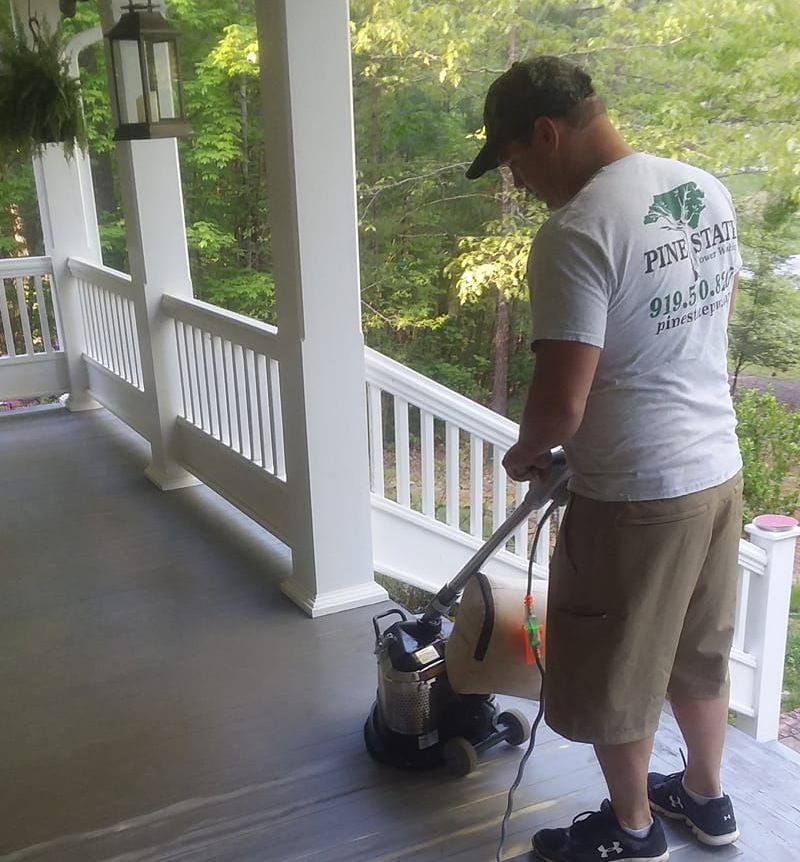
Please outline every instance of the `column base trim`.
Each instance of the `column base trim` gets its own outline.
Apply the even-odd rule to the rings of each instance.
[[[378,603],[389,600],[389,596],[385,589],[373,581],[362,585],[319,593],[315,595],[306,591],[290,578],[282,582],[281,589],[284,594],[310,616],[314,618],[346,610]]]
[[[59,399],[60,403],[70,412],[79,412],[91,410],[101,409],[103,405],[98,402],[89,395],[87,391],[73,392],[63,395]]]
[[[202,484],[200,480],[190,473],[177,465],[172,469],[165,472],[155,467],[154,463],[150,463],[144,471],[146,477],[162,491],[176,490],[181,488],[192,487]]]

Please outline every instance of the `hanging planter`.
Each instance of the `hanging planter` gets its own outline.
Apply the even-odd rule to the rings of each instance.
[[[70,76],[60,29],[48,31],[33,17],[28,24],[32,38],[31,45],[26,41],[22,27],[15,33],[4,33],[0,39],[0,155],[0,165],[7,163],[15,154],[24,159],[40,153],[45,144],[62,142],[68,155],[72,156],[76,142],[81,149],[86,149],[87,139],[78,81]]]

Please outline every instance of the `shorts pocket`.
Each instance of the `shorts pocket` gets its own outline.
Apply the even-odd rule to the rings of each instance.
[[[576,685],[579,690],[586,690],[591,698],[592,689],[605,688],[610,678],[617,673],[616,663],[627,634],[626,620],[612,612],[593,613],[586,610],[572,610],[554,609],[547,617],[547,652],[549,661],[548,670],[555,669],[559,685]]]
[[[683,511],[643,512],[639,514],[620,512],[616,520],[616,526],[654,526],[679,523],[707,515],[709,509],[708,504],[703,504],[689,510]]]

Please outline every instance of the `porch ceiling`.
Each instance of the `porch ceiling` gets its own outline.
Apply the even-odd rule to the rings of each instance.
[[[369,761],[361,742],[361,725],[376,688],[369,607],[311,621],[279,592],[278,582],[289,573],[289,551],[202,486],[162,494],[141,473],[149,453],[139,438],[105,411],[78,414],[52,409],[0,416],[2,510],[0,514],[0,849],[0,862],[98,862],[102,860],[276,860],[474,862],[493,859],[497,828],[518,760],[508,749],[492,751],[475,775],[463,780],[388,772]],[[744,835],[739,845],[714,854],[717,859],[800,860],[800,765],[732,729],[724,779],[737,804]],[[599,802],[603,784],[587,747],[569,744],[545,729],[517,797],[520,814],[514,818],[508,856],[523,858],[533,829],[566,820]],[[666,714],[657,741],[656,766],[671,771],[679,762],[674,724]],[[698,862],[710,855],[689,842],[686,831],[668,826],[673,861]]]

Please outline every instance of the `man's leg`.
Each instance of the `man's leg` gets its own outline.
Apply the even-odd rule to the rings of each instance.
[[[688,755],[684,779],[685,786],[695,793],[707,797],[717,797],[721,795],[720,774],[721,761],[727,725],[729,698],[727,694],[714,699],[700,699],[692,698],[672,693],[670,700],[674,714],[687,746]]]
[[[648,768],[655,736],[651,735],[645,739],[631,743],[616,745],[595,745],[595,752],[602,769],[609,790],[611,803],[621,827],[632,829],[642,829],[652,821],[647,790],[647,782]]]
[[[670,774],[652,773],[648,776],[649,796],[652,809],[662,815],[685,822],[701,842],[713,846],[722,846],[736,841],[740,835],[730,797],[722,793],[720,782],[720,767],[727,723],[728,694],[708,699],[695,698],[673,692],[670,697],[673,710],[688,749],[687,765],[685,771]]]
[[[655,736],[651,735],[637,742],[612,745],[595,745],[595,751],[606,779],[611,799],[603,802],[599,810],[575,819],[570,827],[539,830],[533,837],[533,849],[538,856],[548,862],[578,862],[598,858],[615,859],[621,862],[668,862],[669,851],[664,831],[658,819],[652,816],[647,794],[647,770]]]

